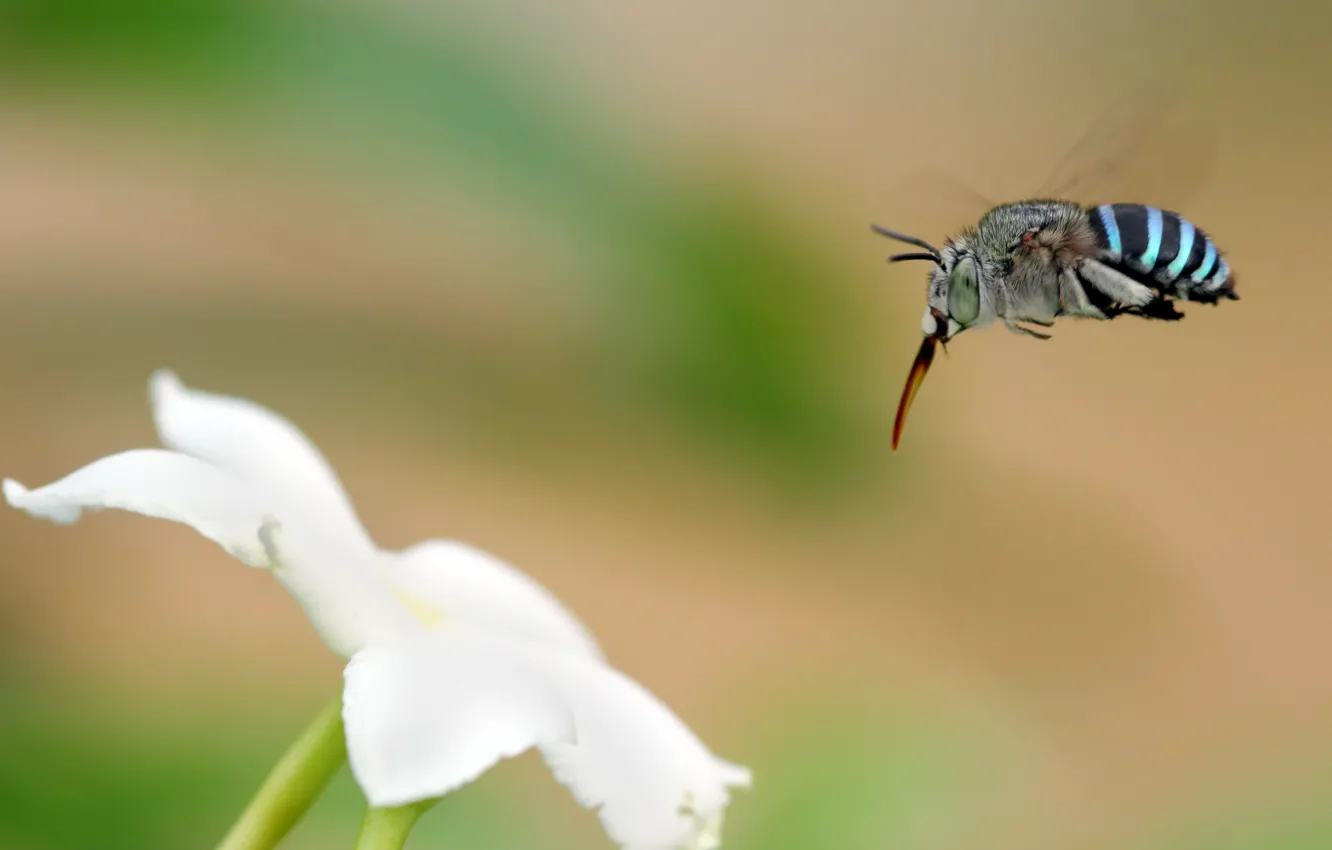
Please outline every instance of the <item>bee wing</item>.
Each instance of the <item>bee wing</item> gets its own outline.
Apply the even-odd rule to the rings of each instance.
[[[986,211],[996,205],[965,182],[940,172],[926,169],[915,169],[890,182],[887,191],[887,212],[880,223],[884,225],[939,245],[961,228],[974,225]]]
[[[1134,202],[1179,211],[1186,207],[1211,174],[1215,160],[1217,136],[1214,126],[1199,119],[1190,119],[1179,100],[1163,95],[1141,92],[1119,101],[1093,122],[1041,185],[1035,197],[1075,200],[1088,204]]]

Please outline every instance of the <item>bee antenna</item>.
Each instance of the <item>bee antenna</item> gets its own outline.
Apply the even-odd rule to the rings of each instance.
[[[939,264],[940,262],[940,257],[932,253],[920,252],[905,253],[892,255],[888,259],[889,262],[896,262],[912,260],[927,260]]]
[[[939,250],[929,243],[921,239],[891,230],[876,224],[871,224],[872,230],[877,233],[888,238],[925,249],[927,253],[914,252],[895,255],[889,258],[890,263],[906,260],[929,260],[942,267],[943,264]]]

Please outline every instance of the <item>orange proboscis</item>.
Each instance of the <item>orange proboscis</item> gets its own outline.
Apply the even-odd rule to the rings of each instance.
[[[907,413],[933,361],[937,338],[931,335],[924,338],[907,378],[895,418],[892,437],[892,449],[896,452],[904,425]]]

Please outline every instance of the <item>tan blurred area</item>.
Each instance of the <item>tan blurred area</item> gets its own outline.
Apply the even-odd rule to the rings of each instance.
[[[454,11],[537,67],[557,69],[600,118],[662,160],[749,184],[841,266],[827,285],[855,305],[859,323],[844,332],[855,369],[835,379],[887,441],[898,393],[916,344],[924,271],[886,266],[873,221],[942,242],[923,201],[891,194],[916,171],[935,170],[1002,201],[1025,193],[1114,99],[1147,86],[1170,89],[1190,115],[1216,128],[1217,164],[1184,210],[1227,252],[1242,301],[1188,306],[1182,323],[1063,321],[1043,343],[992,330],[960,336],[926,381],[896,455],[882,447],[859,462],[859,484],[833,496],[779,497],[738,446],[701,441],[609,401],[581,365],[603,305],[577,281],[593,264],[548,216],[492,188],[418,180],[408,158],[357,171],[340,159],[339,140],[307,147],[300,132],[220,131],[130,99],[58,86],[14,86],[0,101],[0,380],[4,474],[37,486],[111,451],[155,443],[145,393],[152,368],[173,367],[188,384],[263,402],[295,420],[330,457],[372,534],[387,547],[447,536],[477,544],[534,574],[588,621],[616,663],[665,699],[720,753],[744,761],[753,721],[781,702],[887,705],[898,699],[971,712],[1002,731],[1006,748],[987,835],[920,846],[1031,848],[1128,846],[1180,811],[1219,804],[1244,783],[1320,771],[1332,749],[1332,544],[1327,532],[1332,298],[1319,257],[1332,225],[1332,63],[1325,50],[1332,12],[1304,5],[1019,3],[643,5],[581,0],[560,7],[489,13],[400,4],[385,12],[443,29]],[[280,587],[181,528],[125,515],[95,515],[65,529],[0,513],[3,636],[22,665],[104,683],[124,700],[238,693],[260,700],[321,700],[335,693],[340,669]],[[478,378],[431,382],[432,364],[355,333],[363,325],[384,336],[429,340],[467,363],[500,364],[513,381],[511,415]],[[312,348],[301,341],[323,324],[343,329]],[[762,805],[763,775],[733,809]]]

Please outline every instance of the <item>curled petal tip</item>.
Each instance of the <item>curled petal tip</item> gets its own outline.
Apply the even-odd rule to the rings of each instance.
[[[28,513],[32,516],[60,524],[72,524],[80,518],[82,510],[79,505],[42,504],[40,499],[34,501],[31,497],[31,491],[15,479],[6,478],[3,482],[3,495],[10,506]]]
[[[361,525],[334,471],[312,441],[287,419],[269,409],[248,400],[199,390],[183,383],[175,373],[165,368],[154,371],[148,384],[153,417],[160,440],[167,448],[199,459],[228,472],[267,493],[274,504],[293,509],[318,523],[327,537],[336,539],[361,555],[373,552],[373,543]]]
[[[753,784],[752,771],[747,767],[717,759],[716,762],[721,774],[723,783],[729,787],[745,789],[751,789]]]
[[[29,492],[27,488],[19,482],[10,478],[3,479],[3,493],[6,500],[12,507],[20,507],[18,503]]]
[[[162,368],[153,372],[149,380],[150,400],[153,406],[157,406],[163,403],[170,395],[178,394],[183,391],[184,385],[173,370]]]

